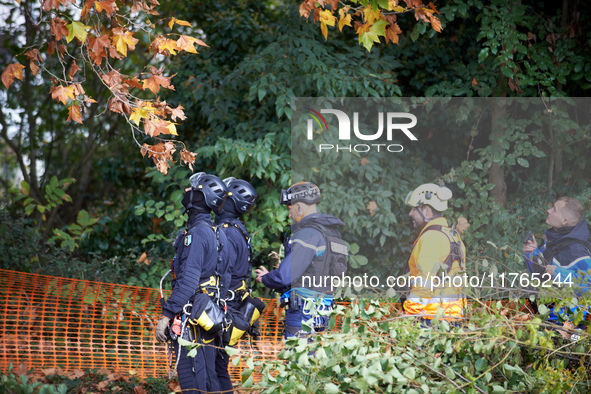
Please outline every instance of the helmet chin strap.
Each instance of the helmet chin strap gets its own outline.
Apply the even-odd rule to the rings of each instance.
[[[422,204],[415,208],[426,224],[427,223],[434,218],[427,218],[423,215],[421,210],[419,208],[424,205]]]
[[[299,217],[295,209],[295,205],[294,207],[294,211],[296,222],[296,223],[300,222],[307,213],[311,206],[312,205],[309,205],[305,212],[300,216]]]

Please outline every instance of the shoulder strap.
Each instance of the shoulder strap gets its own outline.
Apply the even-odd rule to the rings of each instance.
[[[218,293],[215,299],[220,300],[220,282],[221,276],[220,269],[222,261],[221,256],[221,252],[223,249],[223,244],[221,243],[219,230],[218,226],[213,225],[208,223],[204,221],[199,221],[190,227],[192,228],[201,225],[205,226],[214,232],[216,239],[216,243],[217,259],[216,263],[215,274],[217,281],[217,290]]]
[[[225,227],[231,226],[235,227],[240,230],[245,239],[247,245],[248,257],[248,289],[249,293],[252,293],[252,287],[251,289],[252,281],[252,248],[251,237],[247,229],[243,226],[241,222],[232,220],[229,220],[221,223]]]
[[[460,262],[463,267],[465,264],[465,257],[462,252],[461,244],[461,240],[457,231],[453,225],[448,231],[444,231],[443,226],[439,225],[428,226],[424,231],[423,234],[428,231],[437,231],[443,233],[448,239],[450,243],[450,253],[446,261],[454,254],[460,258]],[[457,239],[454,238],[457,237]]]

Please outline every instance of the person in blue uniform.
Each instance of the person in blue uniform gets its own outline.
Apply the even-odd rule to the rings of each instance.
[[[269,271],[264,267],[255,270],[257,282],[282,293],[282,303],[287,307],[284,328],[284,337],[305,336],[312,332],[320,332],[326,327],[328,320],[327,314],[318,312],[330,312],[333,303],[331,281],[326,279],[333,275],[339,276],[346,271],[346,258],[348,251],[337,229],[345,224],[335,216],[317,212],[317,205],[321,200],[319,187],[310,182],[299,182],[282,191],[281,204],[287,205],[290,219],[294,222],[291,227],[292,237],[285,242],[285,257],[276,270]],[[331,243],[332,247],[327,247],[327,239]],[[308,327],[302,330],[303,324]]]
[[[552,227],[544,232],[545,243],[539,247],[534,235],[523,246],[527,266],[531,273],[537,275],[543,282],[546,275],[551,275],[553,281],[561,282],[565,286],[576,288],[578,295],[588,293],[591,282],[591,254],[589,241],[590,235],[587,223],[584,217],[585,209],[582,203],[575,198],[563,196],[557,199],[547,213],[546,224]],[[552,322],[558,322],[558,315],[564,314],[565,310],[555,311],[553,305],[548,305],[551,312],[548,320]],[[582,308],[584,316],[588,315],[586,308]],[[576,312],[577,307],[571,309],[572,313]]]
[[[224,205],[218,209],[214,209],[215,216],[215,224],[228,239],[225,245],[231,276],[229,287],[230,291],[227,297],[228,308],[238,309],[241,302],[245,296],[250,290],[247,281],[251,274],[251,255],[250,234],[239,218],[253,209],[258,195],[255,189],[249,182],[232,177],[223,180],[228,188],[228,194]],[[219,349],[216,361],[216,371],[221,391],[225,393],[231,393],[233,389],[232,383],[228,372],[229,356],[224,349]]]
[[[194,295],[201,292],[209,293],[215,303],[219,301],[219,297],[228,287],[229,279],[227,267],[228,260],[220,250],[227,242],[223,233],[216,232],[211,221],[210,212],[223,206],[227,192],[227,186],[216,176],[198,172],[190,178],[191,187],[186,189],[182,201],[188,215],[187,231],[180,230],[174,244],[177,251],[172,268],[172,293],[163,307],[163,313],[156,325],[155,336],[159,342],[166,342],[171,335],[176,339],[173,343],[177,361],[177,371],[182,392],[219,392],[220,388],[215,369],[217,350],[213,345],[215,337],[197,325],[191,337],[192,327],[184,324],[182,332],[172,328],[173,333],[169,334],[172,320],[183,317],[185,306],[192,303]],[[203,344],[194,357],[187,357],[188,350],[178,344],[177,336]]]

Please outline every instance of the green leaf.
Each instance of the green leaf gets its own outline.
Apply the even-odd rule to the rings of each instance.
[[[519,157],[521,158],[517,158],[517,163],[523,167],[528,168],[529,168],[529,162],[525,158]]]
[[[513,70],[511,68],[507,67],[502,67],[501,70],[502,74],[507,77],[509,78],[513,78],[514,74]]]
[[[337,394],[341,392],[341,391],[338,386],[333,383],[327,383],[324,387],[324,392],[327,394]]]
[[[25,180],[21,181],[21,189],[23,194],[27,196],[29,195],[30,191],[30,186]]]
[[[81,43],[85,42],[87,35],[86,29],[87,30],[91,29],[91,27],[87,26],[80,22],[73,22],[67,25],[68,32],[68,36],[66,38],[67,43],[70,43],[73,39],[75,37],[79,39]]]
[[[490,48],[486,47],[482,49],[478,55],[478,61],[479,63],[483,63],[485,61],[489,54],[489,49]]]
[[[234,356],[240,353],[241,352],[237,349],[229,346],[226,346],[225,349],[226,353],[230,356]]]
[[[488,364],[487,360],[483,358],[479,358],[475,363],[475,367],[477,371],[481,372],[485,370]]]
[[[25,207],[25,211],[26,215],[31,215],[34,209],[35,209],[35,205],[31,204],[32,205],[28,205]]]

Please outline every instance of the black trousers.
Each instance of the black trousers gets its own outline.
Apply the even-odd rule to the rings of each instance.
[[[218,349],[218,352],[215,365],[215,368],[221,391],[225,393],[233,393],[233,386],[228,370],[228,368],[230,357],[224,349]]]
[[[187,357],[188,350],[175,342],[174,347],[175,353],[179,360],[177,370],[178,377],[180,386],[183,393],[211,393],[220,391],[219,381],[216,374],[216,359],[218,354],[218,350],[215,346],[215,340],[207,344],[203,343],[201,335],[198,335],[197,341],[202,344],[194,357]],[[183,335],[184,338],[189,340],[188,336]],[[192,328],[188,327],[186,331]]]

